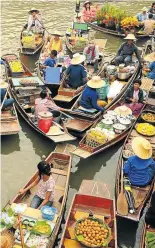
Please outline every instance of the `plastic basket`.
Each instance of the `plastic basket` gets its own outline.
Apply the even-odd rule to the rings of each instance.
[[[54,220],[55,214],[57,213],[57,209],[53,207],[47,206],[43,206],[41,209],[42,217],[45,219],[50,220]],[[44,212],[48,210],[53,212],[53,214],[50,214]]]

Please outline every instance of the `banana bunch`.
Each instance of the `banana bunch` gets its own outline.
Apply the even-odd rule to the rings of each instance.
[[[101,131],[95,130],[96,129],[91,129],[87,134],[89,138],[91,137],[93,139],[102,144],[105,143],[107,138],[105,134]]]
[[[139,23],[136,17],[134,17],[130,16],[132,17],[127,17],[122,20],[121,23],[121,24],[123,27],[134,26],[134,27],[139,25]]]
[[[12,72],[24,72],[23,67],[20,61],[18,60],[13,61],[9,62],[9,65]]]
[[[35,46],[35,40],[34,36],[23,36],[22,38],[22,42],[24,47],[30,48]]]

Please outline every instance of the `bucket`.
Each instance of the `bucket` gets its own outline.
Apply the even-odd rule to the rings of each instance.
[[[51,112],[45,111],[43,112],[38,113],[38,127],[45,133],[47,133],[49,130],[52,124],[53,116]]]
[[[57,209],[56,208],[45,205],[45,207],[44,205],[41,209],[42,217],[45,219],[50,220],[54,220],[55,216],[56,212],[57,214]]]

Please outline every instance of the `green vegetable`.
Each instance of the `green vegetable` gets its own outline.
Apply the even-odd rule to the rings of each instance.
[[[14,214],[14,212],[11,207],[9,208],[8,208],[7,212],[9,217],[12,217]]]
[[[84,239],[83,235],[78,235],[77,237],[78,241],[83,241]]]

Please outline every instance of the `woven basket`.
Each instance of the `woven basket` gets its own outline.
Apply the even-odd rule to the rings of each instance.
[[[97,147],[105,143],[106,141],[106,137],[101,138],[103,139],[98,139],[94,137],[91,133],[88,132],[86,136],[86,141],[85,142],[88,146],[93,147]]]

